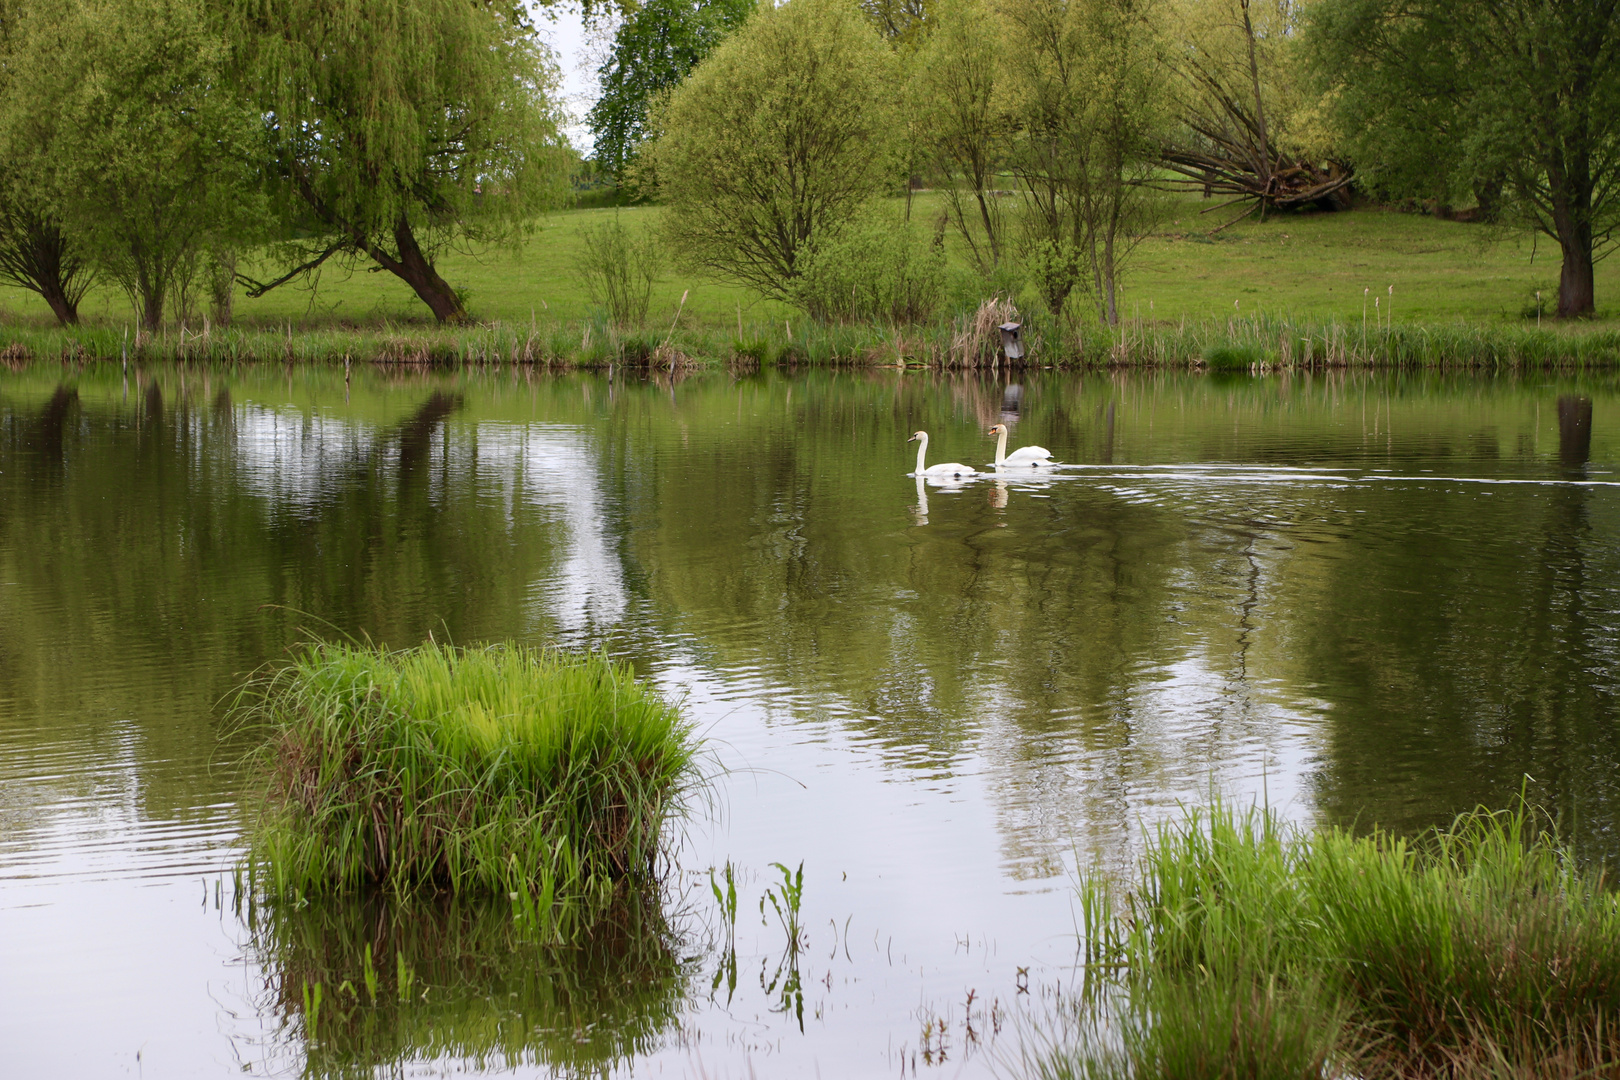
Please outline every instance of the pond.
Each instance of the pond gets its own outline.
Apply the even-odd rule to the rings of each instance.
[[[1492,377],[1365,373],[1273,377],[1027,372],[1015,382],[880,370],[649,377],[501,369],[447,373],[262,367],[142,368],[40,364],[0,372],[0,1071],[8,1075],[430,1075],[979,1076],[1004,1071],[1076,974],[1077,867],[1125,868],[1155,824],[1216,796],[1263,801],[1297,821],[1417,830],[1480,803],[1505,807],[1523,791],[1559,816],[1585,858],[1620,856],[1620,382],[1609,376]],[[707,738],[709,786],[689,805],[660,902],[625,908],[582,949],[526,946],[502,905],[364,902],[254,908],[233,886],[248,789],[239,763],[249,739],[227,722],[232,687],[300,641],[346,634],[396,645],[509,639],[608,649],[681,702]],[[989,462],[997,422],[1075,466],[1047,473],[918,484],[910,432],[927,429],[933,459]]]

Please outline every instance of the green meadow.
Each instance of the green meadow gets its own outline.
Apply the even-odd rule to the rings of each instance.
[[[1550,310],[1560,270],[1556,246],[1529,233],[1378,208],[1251,218],[1209,235],[1234,213],[1190,197],[1176,202],[1170,219],[1142,242],[1129,267],[1124,294],[1129,316],[1151,322],[1224,318],[1236,311],[1360,322],[1365,299],[1369,321],[1386,313],[1383,302],[1374,310],[1372,296],[1393,300],[1394,321],[1532,322],[1538,288]],[[511,324],[588,318],[592,309],[578,270],[584,230],[616,217],[629,227],[657,230],[663,210],[658,205],[565,210],[541,218],[529,240],[516,249],[446,252],[438,263],[447,281],[469,292],[471,308],[479,319]],[[430,324],[432,315],[397,277],[361,269],[327,268],[310,288],[291,284],[258,299],[237,298],[236,317],[251,324],[338,325]],[[797,311],[744,290],[666,265],[654,291],[649,322],[666,326],[687,293],[683,317],[714,327],[733,327],[740,309],[745,324],[795,318]],[[133,310],[121,292],[101,286],[81,306],[87,323],[130,323]],[[37,297],[19,289],[0,289],[0,314],[8,324],[50,322],[49,311]],[[1620,319],[1620,269],[1606,263],[1599,266],[1598,305],[1602,325]],[[947,231],[954,294],[972,293],[960,243]],[[912,219],[931,224],[942,211],[942,196],[923,192],[912,200]]]
[[[1245,219],[1220,230],[1234,211],[1186,196],[1132,255],[1122,295],[1123,329],[1107,332],[1089,311],[1072,331],[1046,330],[1045,343],[1082,364],[1203,361],[1233,343],[1243,361],[1299,362],[1299,349],[1278,348],[1278,337],[1323,338],[1313,354],[1376,362],[1540,361],[1611,362],[1620,321],[1620,274],[1607,263],[1598,268],[1599,317],[1570,327],[1536,312],[1552,310],[1559,267],[1556,248],[1530,233],[1375,207]],[[782,359],[930,363],[950,354],[952,334],[994,289],[970,270],[961,240],[946,229],[947,278],[941,307],[930,327],[817,325],[796,308],[662,261],[645,327],[613,328],[588,294],[580,268],[586,232],[616,218],[629,229],[658,235],[662,206],[561,210],[540,219],[529,239],[514,248],[444,252],[439,263],[443,276],[468,296],[476,327],[442,329],[405,285],[392,275],[332,266],[305,284],[288,285],[255,300],[237,296],[233,328],[238,344],[204,349],[217,360],[282,354],[296,360],[410,358],[400,341],[423,342],[420,355],[598,363],[646,357],[667,340],[691,360]],[[119,354],[135,319],[127,297],[101,285],[82,304],[83,328],[58,331],[45,304],[29,292],[0,288],[0,316],[7,338],[39,353]],[[911,199],[911,219],[933,226],[942,217],[944,196],[926,191]],[[183,356],[200,328],[170,326],[152,345]],[[1018,297],[1020,312],[1037,332],[1046,322],[1032,296]],[[1357,341],[1331,348],[1340,335]],[[269,274],[268,262],[248,271]]]

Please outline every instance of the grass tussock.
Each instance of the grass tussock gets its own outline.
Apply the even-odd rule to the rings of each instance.
[[[1240,811],[1220,805],[1160,830],[1122,904],[1114,887],[1095,877],[1081,885],[1086,954],[1097,983],[1098,1015],[1076,1035],[1045,1046],[1028,1065],[1034,1076],[1104,1078],[1419,1078],[1547,1080],[1620,1074],[1620,910],[1600,880],[1578,870],[1555,834],[1527,809],[1467,814],[1449,828],[1414,842],[1383,834],[1297,831],[1263,810]]]
[[[430,644],[401,652],[352,645],[318,645],[246,692],[244,709],[271,729],[261,760],[265,803],[249,834],[248,869],[259,892],[278,897],[303,897],[380,887],[399,894],[427,890],[511,895],[541,927],[561,933],[563,917],[607,902],[621,879],[651,875],[663,827],[694,780],[696,743],[689,723],[625,667],[604,657],[503,645],[474,650]]]

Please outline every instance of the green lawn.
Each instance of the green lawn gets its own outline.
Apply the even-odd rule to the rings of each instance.
[[[1374,316],[1371,296],[1382,296],[1378,311],[1391,300],[1387,290],[1392,286],[1396,321],[1522,321],[1521,311],[1533,306],[1538,288],[1548,311],[1555,310],[1560,263],[1557,245],[1530,234],[1379,209],[1274,217],[1262,225],[1251,219],[1210,238],[1206,234],[1225,210],[1200,215],[1198,203],[1186,202],[1164,232],[1143,242],[1126,285],[1128,300],[1164,320],[1230,315],[1235,300],[1245,315],[1255,310],[1320,319],[1360,320],[1365,300],[1369,320]],[[1620,273],[1600,262],[1597,286],[1599,313],[1605,319],[1620,318]]]
[[[1275,217],[1263,224],[1247,220],[1211,238],[1206,234],[1231,211],[1199,214],[1205,203],[1187,198],[1158,233],[1144,240],[1132,258],[1122,292],[1125,316],[1162,324],[1260,313],[1359,323],[1365,299],[1368,322],[1384,309],[1392,285],[1395,321],[1525,324],[1521,313],[1542,289],[1548,309],[1554,305],[1559,267],[1557,246],[1527,234],[1378,209]],[[547,217],[522,249],[444,255],[439,268],[448,281],[469,291],[471,310],[481,319],[516,325],[580,319],[590,313],[576,264],[583,229],[617,215],[630,227],[656,227],[663,210],[657,206],[562,211]],[[364,270],[327,270],[315,290],[288,286],[258,300],[238,299],[237,318],[252,323],[312,326],[429,323],[428,311],[397,278]],[[794,311],[740,289],[670,268],[655,290],[650,318],[654,326],[667,325],[686,291],[685,321],[719,328],[800,318]],[[120,325],[131,320],[129,304],[115,289],[97,289],[81,305],[82,316],[91,324]],[[0,319],[12,324],[49,324],[49,311],[32,293],[0,288]],[[1600,262],[1597,288],[1600,322],[1620,321],[1620,271]],[[939,197],[925,193],[914,199],[913,216],[930,223],[940,211]],[[965,274],[953,246],[953,272]]]

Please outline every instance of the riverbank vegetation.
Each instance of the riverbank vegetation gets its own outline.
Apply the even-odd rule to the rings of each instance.
[[[1593,363],[1609,346],[1547,336],[1536,349],[1460,323],[1586,322],[1612,279],[1599,270],[1613,229],[1609,124],[1620,75],[1595,62],[1616,34],[1616,15],[1546,15],[1526,41],[1586,71],[1575,101],[1547,83],[1555,64],[1522,60],[1524,33],[1463,18],[1441,1],[1398,12],[1375,0],[972,0],[584,5],[610,43],[589,117],[596,156],[584,160],[565,138],[555,59],[521,6],[390,0],[388,19],[356,0],[143,0],[103,12],[98,0],[0,0],[0,275],[7,345],[35,354],[408,361],[675,365],[710,361],[971,364],[958,338],[986,310],[1024,323],[1038,364],[1204,363],[1210,354],[1255,355],[1242,326],[1287,320],[1260,363],[1290,363],[1286,335],[1354,364],[1500,363],[1502,357],[1552,352],[1561,363]],[[1562,141],[1546,146],[1535,123],[1492,121],[1490,103],[1547,116]],[[1419,326],[1386,348],[1386,329]]]
[[[269,728],[261,761],[263,808],[250,826],[247,867],[258,892],[275,897],[306,897],[378,887],[399,894],[429,891],[510,896],[542,935],[567,937],[581,914],[605,907],[626,879],[651,881],[664,827],[694,782],[695,743],[689,724],[625,667],[598,655],[573,656],[512,645],[460,650],[431,643],[402,653],[349,645],[319,645],[243,693],[244,718]]]
[[[1601,880],[1582,872],[1543,819],[1521,805],[1520,810],[1464,815],[1450,827],[1410,841],[1382,832],[1300,831],[1264,810],[1217,806],[1160,829],[1127,892],[1090,878],[1082,886],[1086,957],[1102,991],[1089,999],[1069,1042],[1049,1049],[1031,1071],[1048,1077],[1565,1077],[1609,1075],[1620,1063],[1620,910]],[[1094,1039],[1098,1023],[1115,1025],[1116,1041]]]
[[[1018,315],[1011,303],[997,302],[956,318],[907,327],[881,322],[831,322],[785,317],[779,324],[748,320],[737,327],[692,325],[649,330],[626,328],[600,316],[568,322],[437,327],[387,325],[372,329],[210,327],[192,333],[184,328],[132,346],[129,334],[113,328],[23,328],[10,331],[0,362],[19,369],[34,361],[108,363],[293,364],[375,365],[427,369],[452,367],[641,370],[668,374],[718,364],[733,371],[804,365],[984,370],[1012,369],[1000,350],[998,322]],[[1599,369],[1620,366],[1620,328],[1465,323],[1379,323],[1257,314],[1171,323],[1132,320],[1118,327],[1025,325],[1024,336],[1034,366],[1078,368],[1154,367],[1263,372],[1347,368],[1425,368],[1490,371]]]

